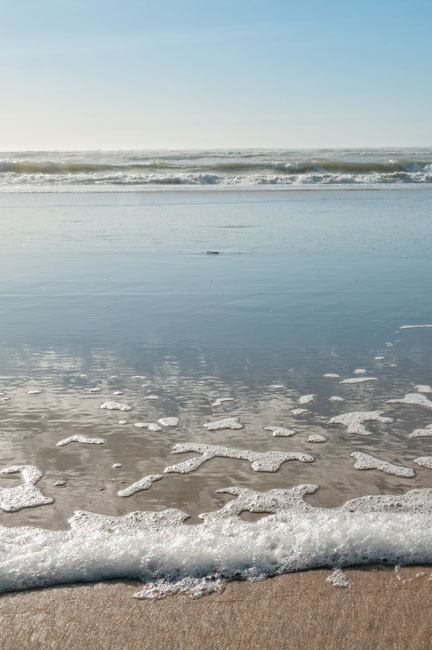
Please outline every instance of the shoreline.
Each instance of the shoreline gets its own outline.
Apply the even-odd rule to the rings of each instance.
[[[183,595],[172,596],[156,601],[138,600],[132,596],[143,585],[139,582],[116,580],[96,583],[67,585],[2,594],[0,598],[0,638],[3,647],[13,650],[21,649],[68,650],[89,648],[93,650],[172,649],[184,650],[207,649],[250,649],[285,648],[291,650],[339,650],[344,647],[350,650],[429,649],[432,630],[432,615],[429,604],[432,588],[432,566],[403,567],[398,574],[393,567],[378,566],[359,568],[348,568],[345,572],[351,584],[349,588],[335,588],[326,581],[331,571],[320,569],[288,574],[256,583],[230,582],[224,591],[195,600]]]

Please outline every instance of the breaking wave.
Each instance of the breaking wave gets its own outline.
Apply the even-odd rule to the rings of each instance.
[[[44,188],[48,189],[53,186],[182,186],[271,186],[352,185],[427,184],[432,183],[432,152],[423,150],[395,152],[342,150],[321,152],[293,151],[289,152],[271,151],[249,152],[244,151],[208,152],[123,152],[102,153],[88,152],[40,154],[33,153],[4,155],[0,161],[0,188],[12,190]]]

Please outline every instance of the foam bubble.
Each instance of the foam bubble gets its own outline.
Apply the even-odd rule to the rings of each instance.
[[[387,424],[393,422],[392,418],[382,416],[382,411],[372,411],[368,412],[364,411],[357,411],[342,414],[338,416],[333,417],[329,420],[329,424],[340,424],[347,427],[347,432],[351,434],[357,434],[365,436],[373,435],[363,424],[365,422],[374,421]]]
[[[119,425],[126,425],[128,422],[128,420],[124,419],[120,419],[118,422]]]
[[[211,406],[213,407],[217,407],[222,406],[223,403],[226,402],[233,401],[234,399],[235,398],[227,397],[221,397],[223,398],[218,398],[213,402]]]
[[[387,404],[402,404],[411,405],[422,406],[429,409],[432,409],[432,402],[428,399],[422,394],[410,393],[412,394],[406,394],[403,398],[387,400]]]
[[[415,476],[415,472],[410,468],[397,465],[391,463],[374,457],[365,453],[359,452],[354,452],[350,455],[355,458],[356,462],[354,468],[358,470],[365,470],[374,469],[385,472],[385,473],[407,478],[411,478]]]
[[[128,487],[122,490],[118,491],[118,495],[122,497],[130,496],[138,492],[150,489],[153,483],[164,478],[164,475],[160,474],[146,476],[142,478]]]
[[[331,575],[326,578],[326,581],[330,583],[333,587],[340,588],[351,588],[351,583],[349,580],[347,575],[340,568],[336,568]]]
[[[314,394],[307,394],[309,395],[304,395],[299,398],[298,401],[301,404],[308,404],[312,402],[316,399],[316,395]]]
[[[300,416],[310,411],[307,410],[309,409],[295,408],[290,411],[291,414],[295,416]]]
[[[375,356],[374,359],[377,360],[382,361],[380,360],[385,360],[385,356]]]
[[[14,465],[1,470],[1,474],[6,474],[21,473],[23,484],[10,488],[4,488],[0,487],[0,508],[7,512],[14,512],[24,508],[33,507],[50,504],[54,502],[53,498],[45,496],[40,489],[36,487],[36,483],[44,476],[41,470],[34,465]]]
[[[128,411],[132,410],[132,407],[126,404],[119,403],[114,401],[109,400],[100,405],[101,410],[102,409],[113,410]]]
[[[158,424],[154,422],[138,422],[133,425],[137,428],[144,428],[154,432],[157,432],[162,431],[162,427]]]
[[[358,368],[354,370],[354,374],[359,375],[359,374],[363,375],[361,374],[366,374],[367,370],[362,368]]]
[[[206,423],[203,426],[209,431],[214,431],[226,429],[230,429],[234,430],[239,429],[243,429],[244,425],[240,423],[238,417],[231,417],[229,418],[223,418],[223,419]]]
[[[273,436],[276,437],[289,437],[294,436],[296,432],[293,430],[282,427],[266,426],[263,430],[271,431]]]
[[[373,381],[377,381],[377,377],[352,377],[354,378],[349,378],[341,381],[340,384],[355,384],[368,382]]]
[[[113,469],[118,469],[122,467],[123,467],[123,465],[119,463],[114,463],[112,466]]]
[[[325,436],[318,434],[313,434],[309,436],[307,440],[310,443],[323,443],[327,441],[327,439]]]
[[[68,483],[64,480],[59,480],[54,483],[54,486],[63,486],[67,484]]]
[[[159,398],[159,396],[152,394],[150,395],[144,396],[143,399],[148,400],[158,400]]]
[[[124,391],[115,391],[114,390],[113,395],[120,396],[118,395],[123,395],[124,393]]]
[[[94,444],[98,445],[105,444],[106,440],[102,438],[92,438],[81,435],[77,434],[79,435],[74,435],[69,437],[61,440],[55,445],[59,447],[67,445],[71,443],[75,442],[83,444]]]
[[[339,396],[331,396],[328,401],[341,402],[345,401],[344,398],[343,398]]]
[[[93,393],[101,392],[102,389],[99,387],[95,387],[90,389],[89,388],[88,392]]]
[[[139,380],[143,380],[146,379],[146,376],[138,375],[134,375],[136,376],[132,376],[131,379]]]
[[[340,376],[339,374],[331,373],[327,373],[322,376],[325,378],[339,378]]]
[[[158,419],[158,422],[165,427],[174,427],[178,426],[179,422],[180,421],[178,417],[166,417]]]
[[[33,390],[29,390],[28,393],[30,395],[37,395],[42,393],[42,391],[40,390],[35,389]]]
[[[177,443],[173,448],[173,453],[180,454],[178,453],[196,452],[202,455],[187,460],[182,463],[166,467],[164,471],[166,473],[174,472],[187,473],[194,471],[204,463],[209,460],[215,457],[223,457],[249,461],[253,470],[259,472],[276,472],[281,466],[285,462],[292,460],[298,460],[302,462],[313,462],[314,458],[310,455],[298,452],[278,452],[274,451],[264,452],[255,452],[248,450],[242,450],[219,446],[209,445],[201,443]]]

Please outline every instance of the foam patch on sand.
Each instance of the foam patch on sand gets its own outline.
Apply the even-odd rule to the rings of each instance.
[[[0,487],[0,508],[7,512],[14,512],[26,508],[50,504],[54,502],[53,498],[45,496],[40,489],[36,487],[36,483],[43,477],[43,473],[34,465],[14,465],[1,470],[1,474],[8,474],[21,473],[23,483],[17,486],[9,488]]]
[[[249,461],[253,470],[257,472],[276,472],[284,462],[295,460],[307,463],[315,461],[313,457],[307,454],[299,452],[278,452],[274,451],[262,452],[255,452],[248,450],[242,450],[230,448],[222,446],[209,445],[201,443],[179,443],[173,446],[173,453],[177,454],[191,452],[196,452],[202,455],[191,458],[181,463],[166,467],[164,471],[166,473],[176,472],[185,474],[196,470],[203,464],[209,460],[216,457],[222,457]]]
[[[339,424],[347,427],[347,432],[351,434],[356,434],[366,436],[372,435],[372,432],[367,430],[363,423],[365,422],[374,421],[386,424],[392,423],[393,419],[388,417],[382,416],[382,411],[359,411],[353,412],[346,413],[333,417],[329,420],[329,424]]]
[[[367,370],[362,368],[358,368],[354,370],[354,374],[357,375],[361,375],[366,374]]]
[[[407,478],[411,478],[415,476],[415,472],[410,468],[397,465],[391,463],[362,452],[354,452],[350,455],[356,459],[354,468],[358,470],[368,470],[373,469],[397,476]]]
[[[231,397],[221,397],[223,398],[218,398],[212,403],[212,407],[217,407],[222,406],[223,403],[232,401],[235,399]]]
[[[428,469],[432,469],[432,456],[422,456],[424,457],[419,457],[414,460],[414,462],[418,464],[418,465]]]
[[[298,401],[301,404],[308,404],[312,402],[316,399],[316,395],[314,394],[307,394],[309,395],[304,395],[299,398]]]
[[[352,377],[354,378],[349,378],[341,381],[340,384],[356,384],[368,382],[372,381],[376,381],[379,380],[375,377]]]
[[[295,408],[290,411],[291,414],[295,416],[300,416],[304,414],[309,412],[308,409],[299,408]]]
[[[430,409],[432,409],[432,401],[428,399],[422,394],[412,393],[407,394],[402,398],[387,400],[387,404],[400,404],[420,406]]]
[[[158,400],[159,398],[159,396],[152,394],[150,395],[144,396],[143,399],[148,400]]]
[[[165,427],[174,427],[178,426],[179,422],[180,421],[178,417],[173,417],[169,416],[171,417],[165,417],[158,420],[159,424],[160,424]]]
[[[347,502],[339,508],[318,508],[306,502],[304,497],[316,491],[317,485],[299,485],[290,489],[271,490],[263,493],[244,488],[231,488],[223,490],[234,498],[218,511],[202,514],[203,523],[198,526],[186,525],[187,514],[179,510],[169,509],[159,512],[132,512],[120,518],[77,510],[69,520],[70,529],[57,531],[36,528],[0,526],[0,592],[66,583],[95,581],[106,579],[140,579],[144,584],[137,597],[160,598],[173,593],[184,593],[194,597],[221,590],[228,580],[256,580],[295,571],[323,567],[331,568],[365,564],[426,564],[432,562],[432,489],[411,490],[402,495],[364,496]],[[267,515],[254,522],[244,521],[239,515],[245,511]]]
[[[243,429],[244,425],[240,423],[238,417],[231,417],[229,418],[223,418],[223,419],[206,423],[203,426],[209,431],[216,431],[226,429],[230,429],[234,430],[239,429]]]
[[[414,389],[418,391],[417,392],[425,394],[432,394],[432,387],[429,385],[416,385]]]
[[[327,437],[319,434],[313,434],[309,436],[307,440],[310,443],[323,443],[327,441]]]
[[[345,401],[344,398],[343,398],[339,396],[331,396],[328,401],[341,402]]]
[[[154,432],[159,432],[163,430],[161,426],[157,423],[153,422],[137,422],[133,425],[137,428],[144,428]]]
[[[128,411],[132,410],[132,407],[126,404],[121,403],[109,400],[100,405],[100,409],[115,410],[124,411]]]
[[[411,438],[428,437],[432,437],[432,424],[426,426],[426,428],[422,428],[416,429],[411,433],[410,433],[408,437]]]
[[[160,480],[164,478],[164,475],[160,474],[146,476],[137,481],[128,487],[122,490],[118,491],[118,496],[123,497],[130,496],[140,491],[147,490],[151,488],[153,483]]]
[[[57,442],[56,446],[61,447],[69,444],[75,442],[83,444],[93,444],[98,445],[105,444],[106,440],[102,438],[92,438],[81,435],[74,435],[67,438],[61,440]]]
[[[263,430],[270,431],[271,431],[273,436],[276,437],[289,437],[294,436],[296,432],[293,430],[286,428],[282,427],[266,426]]]

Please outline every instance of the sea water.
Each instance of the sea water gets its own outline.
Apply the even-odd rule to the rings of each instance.
[[[0,408],[2,472],[0,476],[0,590],[113,577],[136,577],[145,583],[139,597],[155,597],[184,590],[194,596],[222,588],[227,579],[254,579],[323,565],[335,570],[350,564],[432,562],[432,449],[429,442],[432,423],[432,325],[430,276],[431,236],[430,152],[344,152],[185,152],[101,154],[4,154],[0,175]],[[176,164],[195,181],[178,186],[166,180]],[[151,184],[144,177],[157,162],[166,181]],[[205,166],[225,182],[195,183]],[[276,172],[286,180],[271,183]]]

